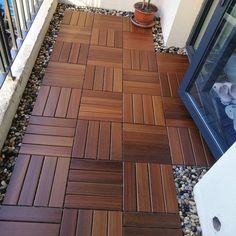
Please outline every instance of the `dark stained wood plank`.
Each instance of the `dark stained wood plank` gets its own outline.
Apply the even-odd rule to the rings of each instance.
[[[153,228],[165,228],[180,229],[181,227],[179,214],[173,214],[153,213],[135,213],[127,212],[129,213],[124,213],[123,222],[123,226],[126,227],[137,227],[137,228],[141,227],[148,228],[148,227]]]
[[[133,109],[134,119],[134,123],[138,123],[142,124],[144,123],[143,110],[142,96],[137,94],[133,94]]]
[[[148,228],[124,227],[123,230],[123,236],[154,236],[158,235],[159,236],[182,236],[183,234],[182,229],[171,229],[153,228]]]
[[[153,52],[148,52],[148,59],[149,71],[157,71],[158,70],[155,58],[156,54]]]
[[[45,235],[43,236],[58,235],[59,233],[59,229],[60,225],[58,224],[39,223],[25,222],[6,222],[2,221],[1,223],[0,221],[0,228],[1,236],[17,235],[20,236],[32,236],[32,235],[36,236],[40,236]]]
[[[107,29],[111,29],[109,28],[116,30],[122,30],[122,17],[118,16],[111,16],[99,14],[95,14],[93,27],[96,28],[102,29],[106,28]]]
[[[69,147],[52,146],[42,145],[23,144],[22,144],[20,151],[21,154],[29,154],[38,155],[53,156],[70,157],[71,153],[71,148]]]
[[[122,236],[122,214],[121,212],[109,211],[108,214],[108,232],[107,236]]]
[[[151,210],[150,197],[149,183],[148,176],[148,167],[147,163],[137,163],[136,166],[136,175],[137,201],[137,207],[138,211],[148,212]]]
[[[76,231],[77,217],[77,210],[73,209],[64,209],[63,211],[63,215],[61,225],[60,232],[60,236],[75,236]]]
[[[54,45],[52,53],[50,59],[52,61],[59,61],[60,56],[63,45],[63,41],[61,41],[57,40]]]
[[[65,199],[65,203],[64,206],[68,208],[74,208],[89,209],[108,210],[121,210],[122,208],[122,196],[97,196],[77,195],[66,195]]]
[[[40,135],[40,134],[44,135],[59,136],[68,137],[72,137],[74,134],[75,128],[67,127],[48,126],[36,125],[31,124],[33,125],[28,125],[26,132],[29,134],[36,134]],[[48,122],[51,123],[51,122],[52,121]]]
[[[130,162],[124,162],[124,201],[124,211],[136,211],[137,209],[136,189],[136,175],[135,164]]]
[[[64,63],[68,62],[70,56],[70,52],[72,47],[72,43],[66,42],[64,42],[61,50],[60,56],[58,61],[61,62],[66,62]]]
[[[41,156],[32,156],[30,161],[29,165],[22,188],[18,203],[19,205],[32,206],[33,204],[35,194],[37,187],[44,158]]]
[[[102,159],[109,160],[110,154],[110,147],[111,131],[111,127],[110,123],[106,122],[101,122],[100,125],[99,137],[98,152],[98,159]]]
[[[97,151],[99,134],[99,122],[95,121],[89,121],[87,137],[87,140],[85,154],[85,158],[90,159],[96,159],[97,155]]]
[[[143,95],[142,97],[143,105],[143,112],[144,120],[144,124],[150,125],[154,125],[155,124],[154,120],[153,107],[152,101],[152,97],[147,95]]]
[[[55,115],[57,117],[65,118],[67,113],[69,102],[71,94],[71,89],[69,88],[62,88],[61,91],[57,106],[56,112]]]
[[[77,63],[79,64],[86,65],[88,55],[89,49],[89,45],[87,44],[81,44],[80,48],[80,52],[79,54]]]
[[[80,158],[84,157],[85,150],[86,146],[87,133],[88,127],[88,121],[83,120],[79,120],[77,124],[75,136],[74,141],[74,143],[72,151],[72,157],[76,157]]]
[[[51,117],[55,115],[57,104],[60,94],[60,91],[61,89],[57,87],[51,87],[47,102],[45,107],[43,115],[46,116],[51,116]]]
[[[169,87],[168,77],[166,73],[159,73],[160,82],[161,86],[162,96],[166,97],[170,97],[171,96],[170,85]]]
[[[68,108],[66,118],[69,118],[76,119],[78,115],[80,103],[81,97],[81,90],[79,89],[72,89],[72,90],[71,94]]]
[[[57,165],[54,178],[51,194],[49,204],[50,207],[61,207],[63,206],[65,190],[66,188],[67,178],[69,167],[70,162],[69,158],[58,158]]]
[[[10,182],[7,188],[7,192],[6,192],[3,204],[10,205],[16,205],[18,201],[20,195],[21,189],[23,185],[25,176],[30,162],[30,155],[19,155],[16,161],[13,173],[11,177]]]
[[[163,106],[162,102],[162,98],[159,96],[154,96],[152,97],[153,105],[153,110],[155,122],[156,125],[165,126],[165,120]]]
[[[31,116],[29,122],[30,124],[35,125],[44,125],[49,126],[64,127],[62,128],[66,127],[71,128],[76,127],[76,120],[74,119],[69,119],[57,118],[45,117]]]
[[[111,172],[110,174],[109,169],[106,171],[88,170],[70,170],[69,174],[69,178],[68,181],[75,182],[79,182],[98,183],[117,184],[122,185],[122,183],[123,179],[121,173],[117,172]]]
[[[164,196],[161,171],[161,166],[157,164],[152,164],[154,163],[150,164],[149,165],[149,178],[150,190],[151,204],[152,212],[165,212],[165,207]]]
[[[133,103],[132,94],[128,94],[124,93],[123,96],[123,102],[124,100],[123,104],[124,108],[123,109],[123,121],[127,123],[133,123]]]
[[[47,101],[48,95],[50,91],[50,87],[48,86],[41,86],[40,90],[39,91],[37,99],[32,112],[32,115],[42,115],[44,110],[45,105]]]
[[[179,85],[178,82],[176,75],[176,73],[175,73],[171,72],[173,73],[168,73],[168,79],[170,87],[172,97],[179,97],[178,92]]]
[[[94,161],[86,160],[72,159],[70,169],[79,170],[92,170],[101,171],[118,172],[122,172],[122,164],[121,162],[105,161]]]
[[[0,215],[0,221],[25,221],[30,222],[51,223],[55,223],[60,224],[61,222],[62,211],[61,209],[51,208],[45,208],[31,207],[11,206],[1,206]],[[0,231],[1,233],[1,228]]]
[[[52,185],[57,162],[57,158],[55,157],[45,157],[42,169],[40,176],[36,193],[34,201],[34,206],[48,206]]]
[[[121,123],[112,123],[111,141],[111,154],[110,159],[113,160],[121,160],[122,158],[122,127]]]
[[[108,225],[107,218],[107,212],[105,211],[94,211],[93,218],[93,219],[92,236],[101,236],[99,235],[107,236],[107,223]]]
[[[192,147],[191,140],[189,135],[188,128],[179,128],[178,131],[181,147],[182,152],[184,161],[185,166],[186,165],[194,165],[196,164],[195,161]]]
[[[76,236],[91,236],[92,231],[93,215],[93,211],[89,210],[80,210],[79,213],[77,223]]]
[[[167,127],[168,134],[170,147],[172,160],[172,164],[175,165],[180,164],[184,164],[183,156],[182,153],[181,146],[178,133],[178,129],[174,127]]]
[[[167,214],[168,213],[178,213],[178,206],[176,193],[174,180],[172,170],[172,166],[168,165],[162,165],[161,167],[162,173],[163,187],[165,195],[166,207]]]

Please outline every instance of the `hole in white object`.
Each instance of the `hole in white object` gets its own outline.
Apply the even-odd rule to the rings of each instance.
[[[221,223],[219,219],[217,218],[219,217],[213,217],[213,226],[216,231],[220,231],[221,227]]]

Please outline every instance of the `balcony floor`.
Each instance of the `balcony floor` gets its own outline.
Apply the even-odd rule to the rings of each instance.
[[[179,98],[177,91],[179,84],[188,65],[186,56],[154,53],[152,34],[151,30],[138,29],[131,25],[128,18],[98,15],[90,13],[66,11],[64,19],[32,113],[10,183],[0,213],[0,235],[37,236],[47,235],[54,236],[117,236],[146,235],[175,236],[182,235],[178,206],[172,169],[172,165],[212,166],[213,160],[190,116]]]

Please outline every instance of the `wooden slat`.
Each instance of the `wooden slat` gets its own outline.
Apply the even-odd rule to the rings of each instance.
[[[89,45],[87,44],[81,44],[80,48],[80,52],[78,58],[78,64],[86,65],[88,55],[89,49]]]
[[[178,213],[178,206],[176,193],[174,180],[172,172],[172,166],[164,165],[161,166],[163,184],[164,194],[165,192],[166,209],[168,213]]]
[[[111,132],[111,127],[110,123],[105,122],[101,122],[100,125],[99,137],[98,152],[98,159],[102,159],[109,160],[110,154],[110,142],[111,136],[110,138]]]
[[[147,95],[143,95],[142,97],[143,105],[143,110],[144,120],[144,124],[153,125],[155,124],[154,121],[153,106],[152,101],[152,97]]]
[[[86,14],[88,13],[84,12],[80,12],[79,20],[78,21],[77,25],[80,27],[84,27],[85,26],[86,18]]]
[[[121,160],[122,158],[122,127],[121,123],[112,123],[111,141],[111,155],[110,159],[113,160]]]
[[[92,159],[96,159],[97,155],[97,151],[99,132],[99,122],[95,121],[89,121],[87,137],[87,140],[85,154],[85,158]]]
[[[11,206],[1,206],[0,217],[0,221],[23,221],[32,222],[51,223],[55,223],[60,224],[61,222],[62,209],[50,208],[45,208],[31,207]],[[0,231],[1,233],[1,228]]]
[[[63,41],[61,41],[57,40],[54,45],[51,57],[50,58],[51,61],[59,61],[60,56],[63,45]]]
[[[72,46],[70,55],[68,61],[70,63],[76,64],[78,60],[78,58],[80,51],[80,43],[72,43]]]
[[[58,235],[59,233],[59,229],[60,225],[58,224],[39,223],[23,222],[6,222],[2,221],[4,222],[0,222],[1,236],[17,235],[20,236],[32,236],[32,235],[36,236],[40,236],[45,235],[43,236]]]
[[[85,24],[85,27],[88,28],[92,28],[93,24],[94,17],[94,13],[88,12],[87,13]]]
[[[69,167],[70,160],[66,158],[59,158],[57,164],[53,185],[50,199],[49,204],[50,207],[61,207],[63,206],[65,190],[66,186],[67,178]]]
[[[92,236],[98,236],[102,235],[107,236],[107,212],[105,211],[94,211],[93,219]]]
[[[120,212],[114,212],[116,211],[112,212],[111,211],[109,212],[108,213],[108,234],[106,235],[111,236],[122,236],[122,213]]]
[[[149,212],[151,208],[150,199],[149,183],[148,176],[148,167],[146,163],[137,163],[136,166],[136,171],[137,197],[137,207],[138,211],[140,211]]]
[[[133,103],[132,94],[124,94],[123,97],[124,103],[123,101],[124,106],[123,111],[123,121],[129,123],[133,123]]]
[[[93,216],[93,212],[89,210],[80,210],[79,213],[78,219],[77,223],[76,236],[91,236],[92,230]]]
[[[94,79],[94,85],[93,89],[95,90],[99,90],[102,91],[103,89],[103,85],[104,71],[104,67],[98,66],[96,68]]]
[[[70,56],[70,52],[72,47],[72,43],[66,42],[64,42],[61,50],[60,56],[58,61],[61,62],[68,62]]]
[[[154,115],[155,123],[156,125],[165,126],[165,119],[164,114],[162,101],[161,97],[157,96],[153,96],[152,98],[153,104]]]
[[[71,89],[69,88],[62,88],[61,91],[57,106],[56,112],[55,115],[57,117],[65,118],[67,113],[70,97],[71,93]]]
[[[114,76],[113,91],[116,92],[122,92],[122,69],[118,68],[114,68]]]
[[[73,11],[70,22],[70,25],[76,26],[80,15],[80,12],[76,11]]]
[[[79,89],[72,89],[72,90],[71,94],[68,108],[66,117],[69,118],[76,119],[78,115],[80,103],[81,97],[81,90]]]
[[[63,215],[61,225],[60,232],[60,236],[75,236],[76,231],[77,215],[77,210],[73,210],[65,209],[63,211]]]
[[[34,206],[48,206],[52,185],[57,162],[57,158],[55,157],[45,157],[38,185],[34,201]]]
[[[135,166],[133,163],[129,162],[124,162],[124,202],[124,211],[136,211],[137,209],[136,188],[136,177]]]
[[[41,156],[32,156],[30,161],[29,165],[22,188],[18,203],[19,205],[32,206],[33,204],[35,193],[37,189],[38,182],[42,166],[44,158]]]
[[[111,91],[112,93],[113,89],[113,79],[114,77],[113,72],[114,74],[113,68],[106,67],[108,68],[105,68],[104,76],[104,80],[103,89],[105,91]]]
[[[123,49],[123,68],[128,69],[132,69],[132,62],[131,55],[131,51],[127,49]]]
[[[71,19],[73,12],[68,10],[66,10],[63,18],[62,24],[68,24],[66,25],[70,24]]]
[[[25,176],[30,162],[30,155],[19,155],[17,159],[15,164],[14,171],[11,177],[3,203],[8,205],[16,205],[18,201],[20,195],[21,189],[23,185]]]
[[[139,123],[143,124],[144,123],[143,110],[142,96],[137,94],[133,94],[133,107],[134,119],[134,123]]]

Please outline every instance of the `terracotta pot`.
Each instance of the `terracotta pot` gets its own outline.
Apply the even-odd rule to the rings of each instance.
[[[138,2],[134,4],[135,11],[134,16],[136,22],[142,25],[150,25],[153,21],[156,13],[158,9],[155,5],[151,4],[149,4],[149,10],[147,11],[143,10],[142,7],[143,3],[142,2]],[[148,3],[144,4],[147,5],[147,4]]]

